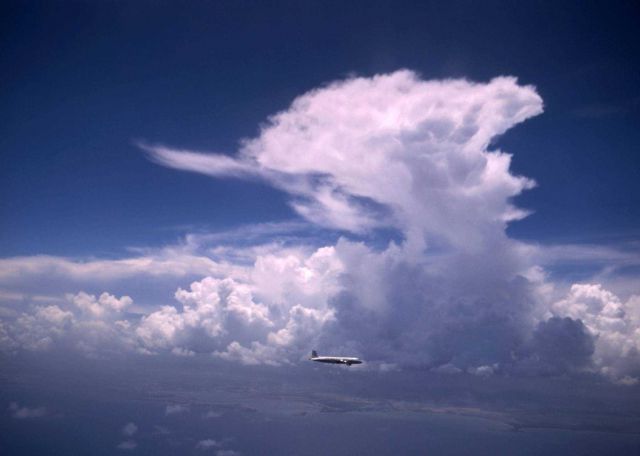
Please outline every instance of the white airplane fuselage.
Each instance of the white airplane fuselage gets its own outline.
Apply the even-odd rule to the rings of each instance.
[[[361,364],[363,361],[356,357],[327,356],[318,356],[314,350],[311,356],[309,359],[316,362],[334,364],[341,364],[345,365],[350,366],[354,364]]]

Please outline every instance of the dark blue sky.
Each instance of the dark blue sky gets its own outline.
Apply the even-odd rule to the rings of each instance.
[[[188,230],[221,228],[256,222],[295,218],[283,194],[264,185],[181,173],[152,164],[132,142],[138,139],[199,150],[233,153],[240,138],[254,136],[268,115],[287,107],[295,96],[324,83],[352,73],[367,76],[409,67],[427,78],[464,77],[482,82],[499,75],[515,75],[523,83],[535,85],[545,104],[545,113],[508,132],[496,145],[514,154],[514,171],[536,179],[540,186],[520,197],[517,203],[537,213],[509,228],[513,236],[549,243],[638,238],[640,192],[639,188],[640,44],[636,32],[640,13],[636,2],[584,2],[553,4],[542,2],[451,2],[190,2],[187,6],[177,2],[2,2],[1,36],[0,161],[0,256],[40,254],[111,256],[128,246],[151,246],[172,241]]]

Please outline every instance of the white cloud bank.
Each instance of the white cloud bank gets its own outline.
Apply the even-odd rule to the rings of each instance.
[[[122,312],[132,304],[128,297],[72,295],[62,304],[39,305],[0,326],[0,342],[11,349],[46,349],[57,343],[75,346],[91,354],[110,346],[151,354],[167,352],[184,357],[202,353],[247,364],[297,362],[311,349],[348,352],[365,357],[372,364],[423,365],[437,372],[490,376],[509,369],[525,373],[599,371],[622,383],[632,384],[640,374],[638,296],[624,302],[598,285],[576,285],[560,299],[538,261],[546,256],[537,248],[507,238],[506,224],[527,214],[512,204],[512,198],[534,185],[532,180],[510,173],[510,154],[490,149],[492,139],[542,110],[542,101],[532,86],[520,86],[514,78],[499,77],[483,84],[460,80],[424,81],[410,71],[340,81],[302,95],[286,110],[271,117],[255,139],[244,140],[236,157],[143,145],[153,160],[168,167],[215,176],[263,179],[291,195],[294,210],[313,224],[358,233],[385,227],[399,232],[403,240],[381,250],[346,238],[323,248],[273,246],[240,251],[222,248],[225,258],[242,258],[241,264],[211,260],[221,249],[196,254],[189,249],[154,256],[146,267],[141,259],[103,264],[109,274],[141,274],[147,267],[159,273],[185,277],[184,271],[200,271],[201,278],[176,292],[177,305],[165,305],[138,318],[129,318]],[[78,267],[71,262],[64,267],[71,275],[87,274],[87,266]],[[0,279],[12,280],[12,265],[0,263]],[[42,268],[42,259],[31,264],[23,258],[23,268]]]

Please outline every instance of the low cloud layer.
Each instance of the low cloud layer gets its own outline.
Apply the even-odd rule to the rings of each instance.
[[[189,357],[203,352],[220,359],[248,364],[283,364],[301,361],[314,347],[322,352],[343,352],[364,357],[372,367],[421,366],[443,374],[468,373],[486,377],[506,371],[526,375],[599,372],[621,383],[634,384],[639,376],[640,296],[622,299],[599,284],[576,284],[565,293],[550,280],[541,261],[551,256],[586,255],[588,251],[566,247],[546,251],[508,238],[505,231],[507,224],[528,214],[513,205],[512,198],[534,185],[533,180],[510,173],[510,154],[490,148],[492,139],[542,111],[542,101],[535,89],[503,76],[482,84],[459,80],[424,81],[408,70],[390,74],[336,82],[302,95],[288,109],[271,117],[256,138],[244,140],[235,157],[144,145],[153,161],[173,168],[216,176],[265,180],[290,195],[293,208],[311,224],[352,234],[320,249],[311,243],[263,244],[239,248],[224,243],[202,250],[195,243],[129,260],[83,263],[65,260],[63,274],[80,280],[102,269],[114,278],[149,275],[175,278],[198,277],[180,285],[173,298],[151,309],[139,309],[130,297],[76,292],[57,302],[40,302],[28,297],[30,308],[5,317],[0,324],[0,342],[6,351],[41,350],[63,347],[99,357],[110,351],[130,351],[145,354],[167,353]],[[23,277],[56,262],[54,258],[24,259],[0,262],[0,279],[15,286],[17,279],[10,262],[22,264]],[[391,230],[399,235],[382,248],[367,244],[357,236],[379,229]],[[606,249],[595,250],[597,258],[608,258]],[[616,261],[630,261],[628,256],[620,254]]]

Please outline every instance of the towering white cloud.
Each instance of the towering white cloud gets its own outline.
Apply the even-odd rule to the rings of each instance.
[[[235,157],[143,145],[154,161],[168,167],[215,176],[265,180],[288,193],[296,211],[313,224],[358,234],[384,227],[400,234],[399,240],[381,248],[345,237],[326,247],[272,244],[239,250],[213,235],[214,248],[199,248],[190,237],[185,246],[131,259],[85,263],[45,258],[0,260],[0,281],[50,270],[82,279],[103,268],[109,276],[199,277],[181,285],[175,295],[176,301],[145,311],[138,317],[123,315],[134,306],[129,298],[79,293],[58,304],[37,305],[0,326],[0,343],[7,348],[43,349],[65,341],[92,354],[98,346],[186,356],[202,353],[247,364],[279,364],[297,361],[313,348],[363,355],[372,364],[417,364],[441,372],[490,376],[505,370],[531,373],[599,371],[622,383],[634,383],[640,372],[638,298],[634,296],[625,303],[599,285],[574,285],[566,297],[558,298],[539,262],[572,257],[629,262],[629,255],[567,246],[545,250],[509,239],[505,232],[507,224],[528,214],[512,205],[512,198],[534,185],[533,180],[510,173],[510,154],[492,149],[491,141],[515,125],[542,112],[542,101],[533,87],[519,85],[515,78],[501,77],[482,84],[461,80],[424,81],[409,71],[336,82],[299,96],[288,109],[270,117],[256,138],[243,140]]]
[[[462,80],[423,81],[413,72],[404,70],[371,78],[355,78],[337,82],[310,92],[296,99],[288,109],[271,117],[257,138],[244,141],[236,159],[225,156],[172,150],[165,147],[145,146],[155,160],[170,167],[213,175],[242,177],[259,175],[293,195],[293,207],[304,217],[318,224],[357,232],[379,226],[395,226],[419,246],[425,233],[459,244],[480,243],[486,233],[525,215],[509,203],[509,198],[532,186],[532,181],[509,173],[510,155],[487,149],[492,138],[503,133],[514,125],[542,111],[542,102],[532,86],[518,86],[514,78],[497,78],[486,84],[477,84]]]
[[[511,198],[533,185],[533,181],[509,173],[510,155],[489,150],[491,139],[542,110],[542,101],[532,86],[519,86],[514,78],[497,78],[483,85],[462,80],[424,81],[408,70],[390,74],[336,82],[301,96],[286,110],[271,117],[258,136],[243,142],[232,168],[226,157],[146,147],[157,161],[171,167],[213,175],[241,177],[260,176],[292,195],[292,206],[306,219],[322,226],[360,232],[379,227],[398,229],[405,241],[382,252],[344,240],[335,247],[334,257],[344,266],[336,292],[329,301],[335,320],[322,331],[324,345],[353,349],[375,358],[388,358],[438,365],[454,361],[466,368],[472,364],[508,359],[511,352],[519,349],[536,322],[532,315],[535,298],[524,275],[532,264],[522,256],[520,247],[505,236],[506,223],[526,215],[510,203]],[[234,357],[248,359],[247,346],[233,345]],[[266,353],[265,341],[255,340],[251,350]],[[282,329],[268,341],[286,340]],[[293,310],[298,303],[288,298],[286,306]],[[272,267],[266,276],[275,276]]]

